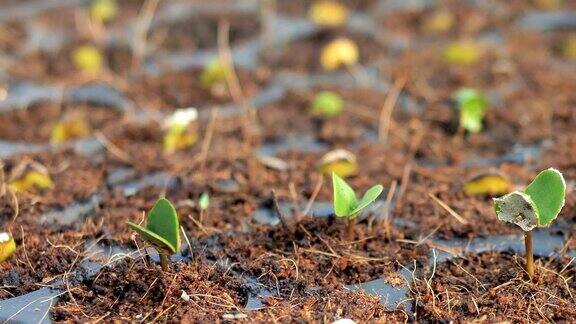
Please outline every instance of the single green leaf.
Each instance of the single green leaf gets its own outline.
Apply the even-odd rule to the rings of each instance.
[[[178,216],[175,209],[170,202],[170,201],[165,198],[160,198],[155,204],[148,214],[147,218],[146,229],[154,233],[168,241],[177,250],[180,246],[180,228]]]
[[[538,224],[541,226],[545,226],[549,224],[557,217],[565,202],[565,196],[566,186],[565,181],[562,175],[557,169],[550,168],[539,173],[523,192],[530,196],[535,205],[538,210]]]
[[[127,222],[127,225],[136,232],[144,239],[149,243],[161,251],[165,251],[169,252],[173,254],[177,252],[177,248],[169,242],[163,238],[151,231],[141,226],[131,222]]]
[[[375,185],[366,191],[359,203],[357,207],[350,214],[355,215],[372,203],[372,202],[376,200],[378,196],[382,193],[383,189],[383,185]]]
[[[199,205],[200,209],[205,210],[208,208],[210,199],[208,194],[209,193],[206,192],[202,193],[199,199]]]
[[[349,216],[352,214],[350,212],[358,206],[358,202],[354,191],[344,180],[334,173],[332,173],[333,186],[334,202],[334,208],[336,216],[343,217]]]

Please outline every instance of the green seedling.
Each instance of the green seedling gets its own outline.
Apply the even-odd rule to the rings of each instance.
[[[106,23],[112,20],[117,16],[118,10],[118,5],[116,0],[93,0],[90,6],[90,14],[93,19],[101,23]]]
[[[454,96],[459,112],[459,124],[461,128],[471,133],[479,133],[482,129],[482,123],[488,109],[488,99],[481,93],[475,89],[467,88],[462,88]]]
[[[163,272],[168,270],[168,256],[178,252],[180,245],[180,236],[179,232],[180,228],[178,216],[174,207],[167,198],[160,198],[148,213],[145,228],[132,222],[127,222],[128,226],[141,236],[147,242],[155,248],[159,254]]]
[[[528,185],[524,191],[515,191],[499,198],[494,198],[495,210],[499,220],[515,224],[523,229],[525,236],[526,258],[526,269],[530,278],[534,277],[534,265],[532,247],[532,230],[536,227],[546,227],[557,217],[565,203],[565,199],[566,183],[561,173],[557,169],[550,168],[540,172],[532,182]]]
[[[341,97],[336,93],[329,91],[322,91],[315,96],[312,102],[311,109],[312,114],[316,116],[324,117],[329,118],[338,116],[342,112],[343,108],[343,101]]]
[[[192,108],[178,109],[174,113],[164,120],[163,127],[165,130],[163,142],[163,148],[166,153],[170,154],[174,152],[191,146],[196,143],[198,137],[195,128],[189,126],[198,119],[198,113],[196,109],[191,107]]]
[[[226,85],[227,79],[228,76],[231,72],[230,68],[225,64],[218,60],[214,60],[205,66],[201,74],[200,79],[200,84],[202,88],[208,90],[213,88],[218,85]]]
[[[383,190],[383,185],[376,185],[367,190],[359,202],[354,191],[344,180],[334,173],[332,173],[333,189],[333,199],[335,215],[338,217],[343,217],[348,219],[347,235],[349,240],[352,240],[354,235],[353,228],[357,215],[366,207],[376,200]]]
[[[205,211],[208,209],[210,201],[209,195],[207,192],[203,192],[199,198],[198,203],[200,210],[200,223],[204,222],[203,221]]]

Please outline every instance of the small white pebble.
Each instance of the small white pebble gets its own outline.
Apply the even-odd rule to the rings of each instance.
[[[187,302],[190,301],[190,296],[183,290],[182,289],[181,299]]]
[[[5,232],[1,232],[0,235],[0,243],[5,243],[9,241],[10,239],[10,238],[9,234]]]
[[[350,319],[341,319],[337,320],[331,323],[332,324],[356,324],[356,322],[354,320]]]

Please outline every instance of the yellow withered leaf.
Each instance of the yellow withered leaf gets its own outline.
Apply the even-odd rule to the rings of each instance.
[[[0,262],[2,262],[8,259],[12,253],[16,250],[16,245],[14,240],[9,234],[9,233],[4,232],[0,232]]]
[[[508,193],[511,189],[512,185],[507,178],[500,174],[494,173],[486,173],[474,177],[467,181],[464,185],[464,192],[468,195],[473,196],[478,195],[482,195],[497,196]]]
[[[310,8],[309,12],[309,16],[310,20],[319,25],[332,26],[339,26],[344,24],[347,19],[348,15],[348,11],[346,7],[340,3],[335,1],[323,0],[325,1],[320,1],[314,2]]]
[[[339,68],[342,66],[351,66],[357,64],[359,57],[359,51],[355,42],[347,38],[338,38],[325,46],[321,51],[320,62],[322,66],[325,70],[334,70]]]
[[[55,124],[51,132],[51,137],[50,141],[54,144],[60,144],[69,140],[87,137],[91,134],[91,128],[87,121],[82,118],[73,118],[75,119],[62,120]]]
[[[355,156],[350,152],[343,149],[337,149],[327,153],[321,158],[317,164],[317,168],[323,175],[330,176],[333,172],[339,176],[345,178],[357,174],[358,170],[358,164]]]
[[[77,69],[89,73],[94,73],[99,72],[102,68],[103,63],[103,59],[102,55],[99,50],[95,47],[91,45],[84,45],[75,49],[72,53],[72,62]]]
[[[13,191],[18,192],[22,192],[31,191],[35,189],[49,189],[53,187],[54,183],[49,175],[36,170],[31,170],[26,173],[20,178],[10,181],[8,185]]]

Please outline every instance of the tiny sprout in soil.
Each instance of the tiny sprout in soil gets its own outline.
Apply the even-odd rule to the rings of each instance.
[[[312,102],[311,109],[312,114],[316,116],[328,118],[338,116],[342,112],[343,106],[343,101],[341,97],[336,93],[329,91],[322,91],[315,96]]]
[[[54,188],[54,183],[47,170],[43,165],[33,162],[25,162],[18,165],[12,172],[8,184],[9,188],[15,192],[31,192],[37,190],[44,190]]]
[[[127,222],[130,228],[137,232],[141,237],[158,251],[163,271],[168,271],[168,255],[174,254],[178,252],[180,245],[180,236],[179,232],[180,228],[178,216],[174,207],[167,198],[160,198],[155,204],[148,214],[146,222],[146,228],[131,222]]]
[[[91,128],[88,122],[81,116],[77,116],[76,118],[65,118],[57,122],[53,127],[51,131],[50,140],[51,144],[60,144],[65,142],[69,140],[83,138],[88,137],[91,133]]]
[[[163,127],[165,131],[163,142],[163,148],[166,153],[173,153],[173,152],[193,145],[197,141],[198,137],[194,128],[190,127],[191,123],[197,120],[198,114],[197,110],[194,108],[188,108],[184,109],[178,109],[164,121]]]
[[[348,219],[347,234],[349,240],[353,240],[354,233],[353,228],[357,216],[360,212],[374,201],[376,200],[383,190],[383,185],[376,185],[367,190],[359,202],[354,191],[344,180],[334,173],[332,174],[333,186],[333,199],[335,215],[338,217],[344,217]]]
[[[203,89],[214,91],[219,88],[225,87],[227,83],[227,77],[231,72],[230,67],[218,60],[214,60],[209,63],[204,67],[202,72],[200,76],[200,84]]]
[[[321,52],[320,61],[321,65],[325,70],[330,71],[335,70],[343,66],[346,67],[352,67],[358,62],[359,56],[359,50],[355,42],[347,38],[338,38],[325,46]]]
[[[309,17],[315,24],[334,27],[343,25],[346,21],[348,16],[348,11],[346,7],[340,3],[335,1],[326,0],[314,2],[310,8],[309,13]]]
[[[98,22],[102,23],[106,23],[114,19],[117,15],[118,9],[118,5],[116,0],[93,0],[90,6],[90,14],[93,19]]]
[[[204,222],[203,221],[204,215],[209,206],[210,200],[209,194],[206,192],[205,192],[201,194],[198,201],[198,205],[200,209],[200,223]]]
[[[444,61],[450,65],[461,66],[471,65],[479,61],[480,57],[481,57],[480,48],[474,43],[466,41],[467,42],[463,42],[455,43],[451,44],[446,47],[443,54]]]
[[[534,271],[532,247],[532,229],[536,227],[542,227],[547,226],[557,217],[565,203],[565,196],[566,186],[565,181],[561,173],[557,169],[550,168],[539,173],[533,181],[528,185],[524,191],[515,191],[499,198],[494,198],[495,209],[499,220],[515,224],[521,227],[525,234],[526,256],[526,268],[530,278],[534,277]]]
[[[488,99],[481,93],[475,89],[467,88],[463,88],[454,95],[454,100],[456,101],[459,112],[459,126],[463,129],[471,133],[479,133],[482,129],[482,124],[488,108]]]
[[[5,232],[0,232],[0,262],[2,262],[8,259],[12,253],[16,250],[16,246],[15,242],[13,238],[9,233]]]
[[[75,49],[72,53],[72,62],[77,69],[83,72],[90,73],[96,73],[102,70],[103,64],[103,58],[98,48],[91,45],[84,45]]]

